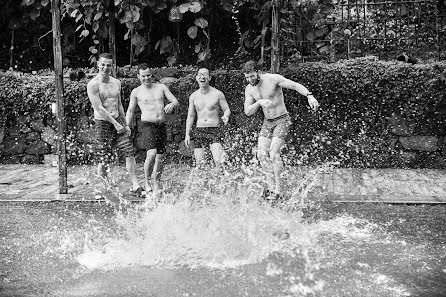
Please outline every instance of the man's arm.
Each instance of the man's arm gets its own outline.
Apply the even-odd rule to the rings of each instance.
[[[171,102],[165,106],[164,109],[166,113],[171,113],[174,108],[175,107],[179,106],[179,103],[175,96],[173,95],[167,86],[163,84],[163,88],[165,97]]]
[[[315,110],[319,107],[319,104],[310,91],[304,86],[303,85],[286,78],[280,75],[276,75],[276,76],[278,80],[278,85],[283,88],[292,89],[298,92],[302,95],[306,97],[307,97],[310,107]]]
[[[119,130],[123,128],[122,125],[117,122],[113,117],[103,106],[99,96],[99,89],[97,85],[91,81],[87,84],[87,93],[90,101],[94,110],[100,114],[103,118],[113,124],[116,129]]]
[[[228,104],[223,93],[220,91],[219,90],[218,99],[219,103],[221,108],[223,112],[223,116],[221,118],[223,122],[226,125],[228,123],[231,112]]]
[[[189,98],[189,102],[188,113],[186,122],[185,141],[186,146],[189,146],[190,140],[190,131],[194,122],[196,114],[194,103],[194,97],[192,93]]]
[[[251,94],[250,94],[248,90],[248,85],[245,89],[245,94],[244,111],[246,115],[250,116],[256,113],[259,107],[261,106],[260,103],[261,100],[257,101],[255,101]]]
[[[134,112],[136,108],[137,104],[137,93],[136,89],[133,89],[130,96],[129,104],[126,115],[126,122],[129,127],[130,125],[132,120],[134,116]]]

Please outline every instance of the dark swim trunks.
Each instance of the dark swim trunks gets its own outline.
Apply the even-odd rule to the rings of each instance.
[[[166,125],[163,123],[156,123],[145,121],[141,121],[139,129],[141,134],[140,135],[141,147],[146,150],[155,149],[157,150],[157,154],[165,154],[165,149],[167,142],[167,138]]]
[[[99,162],[103,162],[108,163],[111,161],[113,153],[113,148],[116,148],[119,156],[128,157],[134,156],[134,148],[129,136],[125,133],[118,134],[118,133],[114,126],[110,122],[103,120],[95,120],[96,144],[95,148],[96,156]],[[124,128],[126,125],[121,117],[116,119]]]
[[[287,113],[272,119],[265,119],[262,126],[259,136],[262,136],[268,138],[277,137],[282,139],[285,140],[289,132],[292,122],[291,123],[291,118],[288,113]]]
[[[212,144],[217,143],[221,143],[223,139],[221,129],[220,127],[196,127],[194,131],[193,139],[194,141],[194,147],[197,148],[203,148]]]

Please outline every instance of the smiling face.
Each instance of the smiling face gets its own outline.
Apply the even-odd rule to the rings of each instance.
[[[250,85],[255,86],[259,83],[260,79],[258,74],[257,71],[251,71],[253,72],[245,73],[244,74],[245,78]]]
[[[97,64],[98,66],[98,70],[100,74],[105,75],[107,76],[111,74],[112,69],[113,65],[113,61],[114,60],[102,57],[98,60]]]
[[[204,68],[200,68],[198,72],[196,78],[197,81],[199,85],[199,87],[205,87],[209,85],[210,78],[210,74],[208,69]]]
[[[139,74],[138,77],[143,85],[149,86],[153,81],[153,76],[150,70],[151,69],[146,69],[142,70],[139,70]]]

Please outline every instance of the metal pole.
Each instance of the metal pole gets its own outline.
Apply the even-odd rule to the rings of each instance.
[[[53,42],[54,67],[55,75],[55,93],[57,109],[56,119],[58,128],[58,158],[59,180],[59,194],[67,194],[67,177],[66,154],[66,147],[65,140],[66,142],[65,125],[64,105],[63,94],[63,76],[61,42],[60,10],[60,0],[51,0],[52,20]]]

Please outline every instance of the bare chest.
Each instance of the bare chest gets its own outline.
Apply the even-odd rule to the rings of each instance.
[[[275,98],[281,92],[281,88],[274,84],[264,83],[260,86],[256,86],[251,88],[250,92],[253,98],[257,101],[261,99],[269,99],[271,100]]]
[[[156,88],[156,89],[149,90],[143,89],[139,91],[137,96],[139,105],[140,104],[147,105],[155,105],[164,104],[164,92],[160,89]]]
[[[106,83],[104,84],[100,84],[99,87],[99,94],[102,100],[105,100],[109,98],[115,98],[119,95],[120,89],[119,91],[119,86],[116,84],[110,83]]]
[[[206,110],[208,111],[217,110],[219,106],[218,104],[218,100],[216,97],[212,96],[197,96],[194,101],[194,104],[197,111],[202,111]]]

